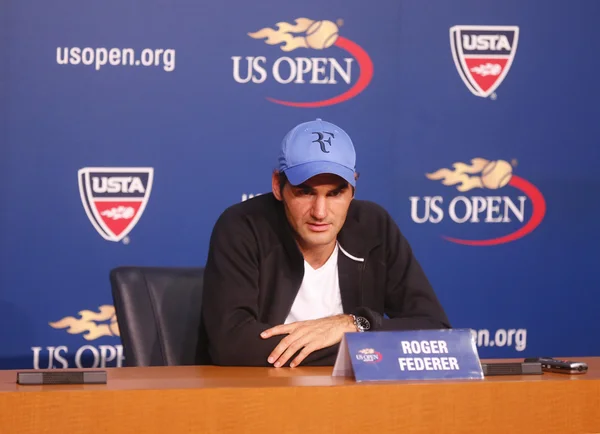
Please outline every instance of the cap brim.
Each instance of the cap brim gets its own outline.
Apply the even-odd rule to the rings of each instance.
[[[303,163],[287,169],[284,172],[289,182],[293,185],[297,185],[301,184],[310,178],[317,175],[327,173],[337,175],[346,180],[350,185],[355,186],[355,172],[352,170],[346,167],[336,163],[328,161],[318,161],[314,162]]]

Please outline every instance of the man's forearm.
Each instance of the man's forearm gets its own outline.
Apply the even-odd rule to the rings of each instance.
[[[271,327],[261,323],[255,322],[250,324],[246,324],[231,328],[226,333],[221,333],[210,341],[208,350],[213,364],[224,366],[274,366],[266,360],[285,335],[274,336],[264,340],[259,334]],[[333,365],[337,354],[338,344],[314,352],[305,359],[302,365],[322,366]]]

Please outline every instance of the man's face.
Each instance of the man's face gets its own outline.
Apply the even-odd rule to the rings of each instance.
[[[296,234],[297,240],[302,250],[307,250],[317,247],[324,247],[335,242],[337,236],[345,221],[350,204],[353,198],[353,192],[349,184],[341,177],[331,174],[320,174],[309,179],[296,187],[287,182],[281,195],[278,176],[273,174],[273,192],[276,198],[283,202],[287,218]]]

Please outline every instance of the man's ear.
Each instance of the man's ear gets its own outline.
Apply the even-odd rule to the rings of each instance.
[[[280,183],[279,176],[279,171],[275,170],[272,175],[272,190],[273,194],[277,200],[282,201],[283,199],[281,193]]]
[[[356,187],[351,187],[352,189],[352,199],[354,199],[356,191]],[[359,175],[359,173],[355,171],[354,176],[355,181],[358,181]]]

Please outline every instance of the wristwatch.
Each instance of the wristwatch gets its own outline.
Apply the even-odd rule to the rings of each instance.
[[[369,321],[365,318],[361,316],[357,316],[353,314],[350,314],[353,319],[354,326],[356,327],[358,332],[364,332],[370,329],[371,326]]]

